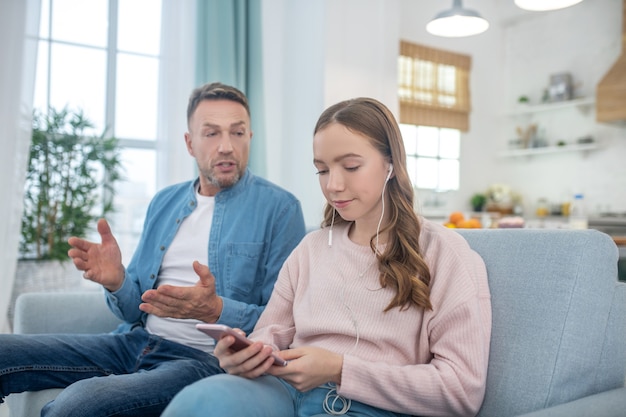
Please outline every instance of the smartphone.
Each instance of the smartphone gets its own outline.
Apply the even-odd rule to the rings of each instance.
[[[236,351],[240,350],[248,346],[253,342],[233,329],[226,325],[220,324],[199,323],[195,325],[198,330],[208,335],[216,340],[216,342],[226,335],[231,335],[235,338],[235,342],[229,347]],[[281,358],[277,354],[272,354],[275,365],[283,366],[287,365],[287,361]]]

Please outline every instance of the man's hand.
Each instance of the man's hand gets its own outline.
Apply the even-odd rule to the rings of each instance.
[[[84,271],[83,278],[93,281],[102,285],[108,290],[113,292],[120,288],[126,275],[121,260],[121,252],[116,240],[111,231],[110,227],[105,219],[100,219],[97,224],[97,230],[101,237],[101,244],[95,243],[76,237],[69,237],[68,242],[72,247],[68,252],[69,256],[78,270]]]
[[[209,323],[214,323],[219,319],[223,306],[223,301],[216,293],[214,277],[207,266],[195,261],[192,266],[199,279],[195,286],[185,287],[166,285],[160,286],[156,289],[146,291],[142,296],[143,303],[138,307],[144,312],[161,317],[167,317],[187,319],[197,319]]]

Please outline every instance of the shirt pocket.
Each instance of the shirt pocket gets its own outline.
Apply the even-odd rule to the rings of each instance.
[[[262,265],[264,249],[264,243],[260,242],[247,242],[245,243],[230,243],[228,247],[228,253],[226,261],[226,270],[228,290],[234,293],[240,294],[244,298],[238,297],[240,300],[252,303],[258,303],[262,289],[259,284],[264,281],[265,276],[261,276],[265,270],[264,265]]]

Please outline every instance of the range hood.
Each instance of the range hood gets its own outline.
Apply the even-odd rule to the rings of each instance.
[[[622,27],[622,49],[621,54],[617,60],[598,84],[596,92],[596,118],[598,122],[626,122],[626,0],[623,0]]]

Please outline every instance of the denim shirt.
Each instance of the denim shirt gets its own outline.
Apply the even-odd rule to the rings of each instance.
[[[217,192],[209,240],[208,259],[209,268],[216,280],[216,291],[223,301],[223,309],[218,322],[250,332],[268,301],[279,271],[287,257],[305,234],[304,220],[300,203],[293,194],[247,171],[234,186]],[[162,260],[181,223],[196,208],[196,180],[168,187],[157,193],[148,208],[140,241],[126,270],[124,281],[120,289],[112,293],[105,290],[108,305],[115,315],[125,321],[116,331],[125,331],[137,325],[145,325],[147,314],[138,309],[142,293],[155,287]]]

